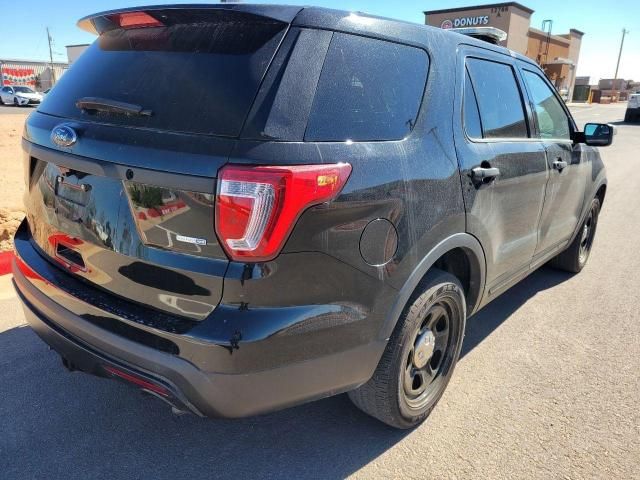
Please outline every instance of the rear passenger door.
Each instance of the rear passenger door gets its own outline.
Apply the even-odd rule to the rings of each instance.
[[[540,223],[539,241],[535,256],[543,256],[560,248],[569,240],[577,226],[583,205],[586,185],[585,159],[582,158],[580,146],[574,146],[571,137],[572,123],[558,95],[541,73],[530,66],[520,62],[522,77],[529,94],[536,133],[545,148],[550,175],[546,191],[545,202]]]
[[[478,238],[484,247],[487,261],[487,275],[486,282],[489,296],[494,296],[510,286],[513,281],[527,272],[537,246],[539,220],[543,205],[548,174],[544,146],[536,139],[531,137],[530,110],[512,58],[489,50],[468,47],[462,50],[458,65],[459,84],[456,111],[462,113],[460,121],[454,122],[458,160],[460,164],[467,217],[467,231]]]

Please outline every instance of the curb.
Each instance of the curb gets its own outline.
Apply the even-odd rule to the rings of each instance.
[[[14,253],[10,251],[6,252],[0,252],[0,276],[9,274],[12,270],[12,260],[14,256]]]

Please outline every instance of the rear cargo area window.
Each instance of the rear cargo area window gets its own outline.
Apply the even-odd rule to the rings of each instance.
[[[242,12],[228,11],[169,10],[156,14],[166,25],[155,27],[110,30],[102,34],[62,77],[51,94],[46,97],[40,108],[41,112],[62,117],[160,130],[234,137],[238,135],[267,68],[286,30],[286,23]],[[95,97],[137,105],[151,111],[152,115],[128,115],[101,111],[87,114],[76,107],[77,100],[85,97]]]
[[[423,96],[428,70],[428,57],[425,51],[412,47],[374,39],[339,33],[335,33],[330,43],[318,84],[305,135],[305,141],[359,141],[398,140],[407,136],[413,128]]]

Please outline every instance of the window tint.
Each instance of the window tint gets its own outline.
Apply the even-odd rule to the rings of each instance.
[[[525,115],[519,90],[512,67],[505,64],[484,60],[469,58],[466,63],[474,88],[479,108],[484,138],[524,138],[528,137]]]
[[[354,141],[402,139],[410,132],[416,119],[425,85],[428,67],[428,57],[424,50],[383,41],[345,34],[335,33],[326,56],[308,123],[305,140],[314,141],[341,141],[349,139]]]
[[[552,90],[538,74],[524,70],[524,77],[535,107],[535,113],[541,138],[570,139],[569,120],[563,108]]]
[[[60,79],[53,92],[45,98],[39,110],[56,116],[163,130],[230,136],[238,135],[271,59],[286,30],[287,24],[244,13],[227,10],[164,10],[157,14],[168,26],[111,30],[102,34]],[[102,112],[92,115],[84,113],[76,107],[76,101],[83,97],[99,97],[139,105],[154,112],[151,116],[129,116]]]
[[[472,86],[468,71],[465,71],[465,82],[463,102],[464,114],[464,127],[467,134],[470,138],[482,138],[482,131],[477,101]]]

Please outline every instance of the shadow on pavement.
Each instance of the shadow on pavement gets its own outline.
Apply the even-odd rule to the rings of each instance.
[[[210,420],[189,416],[175,417],[162,402],[142,397],[126,385],[64,370],[56,354],[46,347],[27,326],[12,329],[0,334],[0,470],[2,478],[63,478],[67,479],[106,478],[111,480],[139,478],[344,478],[367,464],[402,440],[409,432],[395,431],[360,412],[342,395],[268,415],[240,420]],[[571,276],[543,268],[469,320],[463,351],[465,356],[532,296],[565,280]]]
[[[628,121],[624,121],[620,120],[620,121],[607,122],[613,125],[620,126],[631,126],[640,127],[640,120],[634,121],[635,122]],[[615,137],[614,140],[615,142]]]
[[[461,358],[468,354],[506,320],[527,301],[539,292],[553,287],[571,278],[572,274],[547,267],[542,267],[489,304],[468,320],[466,327],[464,343],[461,353]]]

